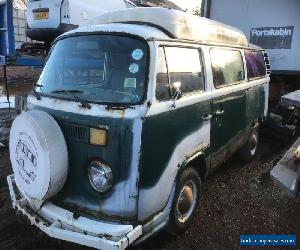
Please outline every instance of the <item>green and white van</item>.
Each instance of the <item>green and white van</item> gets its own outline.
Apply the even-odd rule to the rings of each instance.
[[[244,34],[235,28],[179,11],[160,8],[137,8],[107,13],[95,18],[84,26],[64,34],[55,41],[34,92],[28,99],[27,110],[13,122],[10,138],[10,154],[14,175],[7,176],[13,207],[49,236],[100,249],[123,249],[132,244],[137,244],[163,228],[174,234],[182,233],[192,220],[197,207],[201,205],[202,185],[209,172],[218,166],[238,151],[243,160],[248,161],[254,157],[257,149],[259,123],[267,116],[269,75],[266,71],[266,56],[262,49],[249,44]]]

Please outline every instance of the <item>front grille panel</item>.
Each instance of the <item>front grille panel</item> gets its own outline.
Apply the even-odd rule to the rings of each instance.
[[[62,130],[66,139],[69,139],[84,142],[88,143],[89,141],[89,128],[85,126],[82,126],[71,123],[63,122],[61,122],[59,123]]]

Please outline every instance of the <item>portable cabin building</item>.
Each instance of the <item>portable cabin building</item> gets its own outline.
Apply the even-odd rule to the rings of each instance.
[[[300,14],[300,0],[266,0],[262,1],[258,0],[248,0],[244,1],[238,0],[206,0],[205,16],[213,20],[216,20],[231,25],[240,29],[245,33],[250,42],[255,44],[267,50],[269,55],[272,68],[272,73],[276,75],[300,75]]]

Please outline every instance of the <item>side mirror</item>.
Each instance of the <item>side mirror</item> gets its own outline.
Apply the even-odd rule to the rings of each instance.
[[[174,107],[175,109],[176,105],[175,102],[178,100],[182,97],[182,91],[180,90],[181,84],[181,82],[174,82],[172,85],[172,87],[175,91],[172,97],[173,102],[172,107]]]

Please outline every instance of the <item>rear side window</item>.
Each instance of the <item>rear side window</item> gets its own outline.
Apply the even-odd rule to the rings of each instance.
[[[202,63],[200,59],[199,49],[189,48],[167,47],[165,49],[166,55],[171,86],[179,82],[180,84],[180,88],[183,94],[190,94],[188,93],[203,91],[204,89],[204,76],[203,72]]]
[[[166,101],[170,99],[171,98],[170,93],[170,88],[166,63],[164,49],[163,47],[159,47],[158,53],[157,66],[156,85],[156,99],[159,101]]]
[[[229,85],[237,83],[241,81],[245,80],[245,76],[244,65],[241,52],[237,50],[224,49],[218,48],[212,48],[210,52],[212,67],[214,83],[215,87],[218,88]]]
[[[255,51],[245,51],[245,57],[246,61],[248,78],[250,79],[250,80],[255,78],[264,77],[266,74],[266,68],[263,54],[261,52]]]

